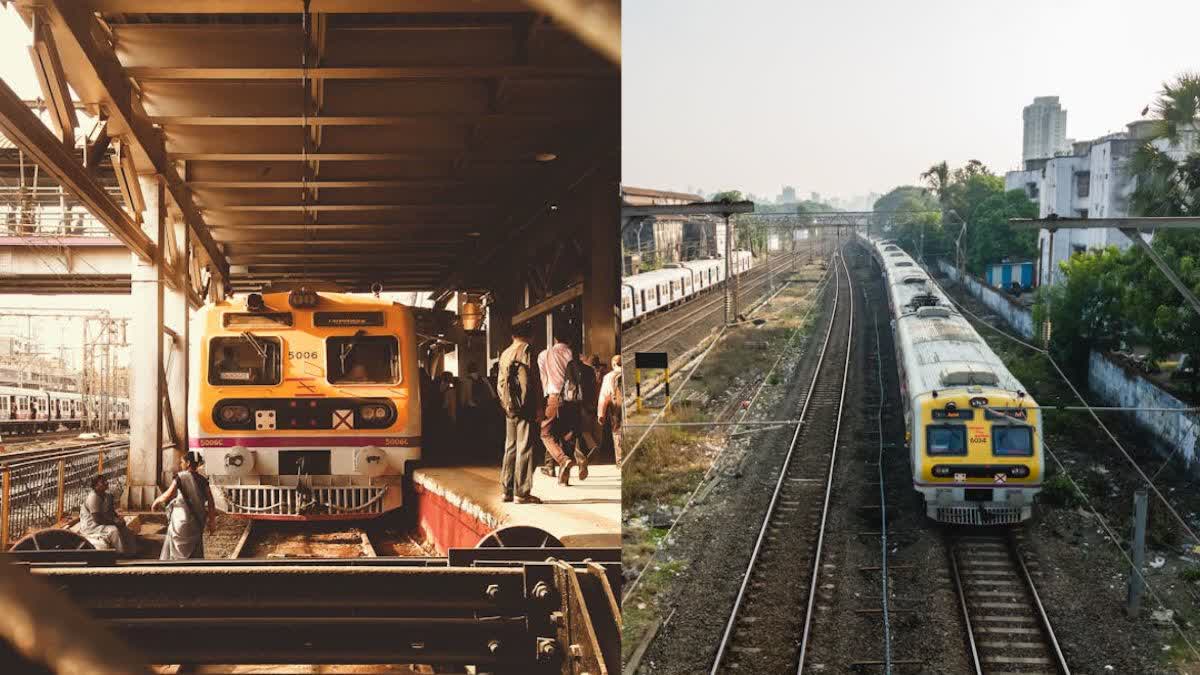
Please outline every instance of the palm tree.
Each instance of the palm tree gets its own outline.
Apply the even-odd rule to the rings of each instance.
[[[1184,147],[1192,152],[1181,160],[1154,144],[1155,140],[1164,140],[1173,145],[1184,145],[1194,141],[1200,126],[1200,74],[1188,73],[1178,77],[1173,83],[1165,83],[1158,99],[1152,106],[1156,119],[1152,136],[1137,148],[1130,159],[1129,170],[1137,179],[1136,187],[1130,199],[1131,212],[1141,216],[1184,216],[1200,214],[1200,151]]]
[[[946,199],[948,195],[948,190],[951,180],[951,173],[946,160],[932,166],[920,175],[921,179],[926,182],[942,204],[944,209]]]

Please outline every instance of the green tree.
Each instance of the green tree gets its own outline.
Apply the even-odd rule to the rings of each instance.
[[[742,201],[745,199],[742,192],[738,190],[728,190],[715,193],[710,201],[719,202],[733,202]]]
[[[1086,376],[1090,349],[1107,350],[1119,347],[1131,330],[1124,307],[1124,295],[1129,276],[1126,256],[1113,246],[1102,250],[1075,254],[1061,265],[1064,277],[1060,283],[1040,288],[1034,310],[1034,324],[1040,325],[1049,318],[1051,325],[1050,352],[1075,376]]]
[[[1026,197],[1025,193],[1020,189],[990,195],[973,208],[967,231],[964,236],[965,262],[968,269],[976,275],[983,275],[987,265],[998,262],[1006,258],[1017,261],[1035,258],[1037,253],[1037,233],[1033,230],[1014,230],[1008,224],[1009,218],[1032,218],[1037,216],[1037,205]]]

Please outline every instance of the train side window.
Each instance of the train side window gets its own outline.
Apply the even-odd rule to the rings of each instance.
[[[327,366],[327,376],[330,383],[353,384],[392,384],[400,381],[399,354],[399,345],[395,336],[380,336],[354,335],[328,338],[326,342]]]
[[[927,427],[926,444],[926,453],[931,456],[963,456],[967,455],[966,432],[966,427],[962,425],[931,425]]]
[[[1033,455],[1032,429],[1027,426],[1018,426],[994,425],[992,429],[992,439],[993,455],[998,456],[1007,456],[1028,457]]]
[[[219,386],[252,385],[279,385],[281,372],[280,363],[280,354],[281,346],[279,338],[257,336],[245,331],[241,336],[231,337],[216,337],[211,340],[209,346],[209,357],[208,380],[209,384]]]
[[[645,289],[640,289],[641,305],[643,309],[646,307],[646,293]]]

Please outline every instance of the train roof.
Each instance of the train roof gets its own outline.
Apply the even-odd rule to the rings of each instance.
[[[318,303],[315,307],[301,308],[293,308],[289,302],[289,292],[268,292],[260,294],[266,307],[266,311],[284,312],[289,311],[319,311],[330,310],[351,311],[355,310],[412,312],[408,306],[385,299],[366,294],[354,294],[324,291],[313,291],[319,298]],[[243,294],[215,303],[208,303],[197,310],[197,315],[213,312],[246,312],[249,294]]]
[[[991,387],[1014,391],[1025,389],[968,321],[964,318],[939,284],[906,253],[888,255],[891,245],[864,236],[865,243],[874,248],[882,264],[887,291],[891,295],[898,345],[904,358],[908,392],[913,397],[936,390],[968,386]]]

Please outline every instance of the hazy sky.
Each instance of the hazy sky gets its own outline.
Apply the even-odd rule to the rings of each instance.
[[[849,196],[916,182],[922,170],[944,159],[955,165],[975,157],[1000,172],[1018,167],[1021,158],[1022,108],[1038,95],[1058,95],[1067,113],[1067,136],[1081,140],[1121,129],[1153,100],[1163,81],[1200,66],[1195,27],[1200,24],[1200,2],[1187,0],[1018,0],[1002,3],[965,0],[740,0],[627,0],[623,5],[623,183],[663,189],[743,189],[773,198],[785,183],[807,193]]]

